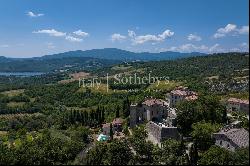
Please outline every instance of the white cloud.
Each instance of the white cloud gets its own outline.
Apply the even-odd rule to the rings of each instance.
[[[239,34],[247,34],[248,36],[249,32],[249,26],[243,26],[238,30]]]
[[[221,48],[219,44],[215,44],[211,46],[201,45],[196,45],[189,43],[188,44],[184,44],[179,46],[173,46],[169,48],[165,49],[161,49],[161,51],[169,51],[186,52],[194,52],[209,53],[224,52],[226,51],[222,48]]]
[[[39,13],[35,14],[34,12],[30,11],[26,13],[28,14],[27,15],[30,17],[34,17],[32,18],[36,17],[40,17],[45,15],[43,13]]]
[[[71,42],[82,42],[84,37],[86,37],[90,35],[86,32],[84,32],[80,30],[73,32],[73,34],[68,33],[64,32],[61,32],[54,29],[46,29],[44,30],[33,31],[32,33],[44,34],[48,34],[49,36],[58,37],[65,37],[65,39]],[[54,46],[50,45],[48,47],[52,48]],[[78,36],[80,37],[75,37]]]
[[[230,51],[233,52],[239,52],[242,51],[238,48],[231,48]]]
[[[240,44],[241,47],[245,47],[246,48],[247,47],[248,49],[249,45],[249,44],[245,42],[244,42]]]
[[[43,30],[33,31],[32,33],[44,34],[48,34],[49,36],[60,37],[66,36],[66,33],[58,31],[57,31],[54,29],[46,29],[48,30]]]
[[[68,35],[68,37],[67,35],[65,39],[72,42],[82,42],[83,40],[83,39],[71,36],[72,35]]]
[[[221,38],[225,36],[225,34],[217,33],[216,33],[212,36],[217,39],[217,38]]]
[[[143,43],[151,41],[152,42],[160,41],[163,39],[156,37],[158,36],[147,34],[149,35],[145,35],[137,36],[133,39],[133,43],[136,44],[143,44]]]
[[[249,43],[244,42],[239,45],[240,46],[240,50],[244,52],[249,52]]]
[[[181,45],[179,48],[181,52],[192,52],[196,51],[201,52],[206,52],[208,48],[207,46],[203,45],[197,46],[193,44],[183,44],[185,45]]]
[[[174,32],[172,32],[169,30],[165,30],[162,34],[158,35],[161,40],[163,40],[174,35]]]
[[[137,35],[136,34],[134,31],[130,30],[128,30],[128,36],[132,38],[133,38]]]
[[[1,48],[6,48],[11,47],[7,44],[2,44],[4,45],[0,45]]]
[[[215,34],[212,36],[215,38],[220,38],[224,37],[228,35],[233,35],[246,34],[248,35],[249,33],[249,28],[248,24],[247,26],[242,26],[241,28],[237,28],[237,25],[233,24],[229,24],[227,25],[223,28],[219,28]]]
[[[224,52],[224,49],[220,48],[220,45],[216,43],[217,44],[215,44],[209,48],[209,52],[213,53],[220,52]]]
[[[229,33],[236,30],[237,26],[233,24],[228,24],[227,26],[223,28],[220,28],[216,31],[219,33],[220,33],[224,34]]]
[[[130,31],[129,29],[128,34],[130,38],[131,36],[132,40],[132,41],[134,45],[139,44],[143,44],[147,42],[161,42],[170,37],[174,35],[174,32],[170,31],[171,30],[166,30],[161,34],[156,35],[152,35],[150,34],[137,36],[134,31]]]
[[[188,40],[193,41],[201,41],[203,39],[199,36],[194,34],[189,34],[188,36]]]
[[[170,51],[185,52],[193,52],[210,53],[215,53],[232,52],[248,52],[249,50],[249,44],[245,42],[240,44],[239,44],[232,48],[225,48],[221,47],[221,45],[217,43],[213,45],[209,46],[203,45],[195,45],[190,43],[181,45],[179,46],[172,46],[168,48],[161,48],[157,50],[162,51]]]
[[[88,34],[90,33],[84,32],[82,30],[78,30],[72,33],[74,33],[74,34],[82,37],[86,37],[90,35]]]
[[[111,35],[111,39],[113,42],[118,41],[122,41],[126,39],[126,36],[120,35],[122,34],[115,33]]]

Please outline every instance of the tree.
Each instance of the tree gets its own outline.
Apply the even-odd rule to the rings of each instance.
[[[187,164],[187,157],[185,151],[185,146],[179,141],[171,139],[169,139],[162,142],[161,154],[160,161],[158,161],[167,165],[183,165]]]
[[[123,111],[123,115],[125,118],[129,116],[130,112],[130,102],[128,97],[128,95],[124,101],[123,99],[123,109],[122,107]]]
[[[13,161],[16,157],[12,150],[6,146],[8,145],[4,145],[3,143],[0,143],[0,165],[11,165],[15,164],[15,161]]]
[[[195,143],[197,144],[197,148],[200,150],[205,150],[209,149],[210,146],[214,144],[214,142],[212,138],[212,134],[216,132],[220,129],[221,126],[217,124],[205,123],[207,122],[201,121],[203,122],[194,123],[192,126],[193,131],[192,132],[191,134],[193,138]]]
[[[133,129],[133,134],[131,138],[130,137],[130,142],[137,154],[137,157],[136,162],[141,163],[139,164],[153,163],[153,155],[154,145],[150,142],[147,141],[146,138],[148,135],[148,134],[144,126],[142,124],[141,126],[137,126],[137,127]]]
[[[228,124],[227,110],[225,109],[223,109],[223,113],[222,117],[223,121],[222,119],[223,123]]]
[[[124,140],[118,141],[119,140],[115,140],[108,144],[108,151],[107,149],[105,164],[110,165],[127,165],[131,159],[132,159],[133,155],[128,145]]]
[[[120,109],[119,105],[117,105],[116,112],[116,118],[119,118],[120,116]]]
[[[113,127],[111,122],[110,124],[110,139],[113,140],[113,135],[114,135],[113,131]]]
[[[88,152],[84,160],[85,164],[90,165],[102,165],[104,164],[103,161],[106,156],[107,149],[107,145],[106,144],[98,143],[89,151]]]
[[[76,140],[72,137],[63,137],[62,138],[63,134],[58,137],[52,136],[50,131],[46,130],[42,132],[35,136],[34,139],[28,139],[25,137],[17,139],[19,140],[18,146],[2,146],[0,142],[0,164],[4,163],[8,164],[19,165],[50,165],[55,163],[60,164],[66,163],[71,160],[75,159],[76,155],[84,148],[84,143]]]
[[[192,127],[193,123],[199,122],[204,120],[206,122],[213,123],[211,124],[218,123],[222,123],[226,120],[223,118],[224,114],[225,107],[221,105],[218,98],[213,96],[207,95],[209,96],[200,96],[198,100],[194,101],[186,101],[180,102],[177,106],[178,111],[177,114],[177,125],[180,130],[181,133],[185,136],[189,136],[192,130]]]
[[[106,144],[102,143],[97,143],[87,154],[84,160],[82,161],[85,161],[85,164],[90,165],[127,165],[133,158],[133,154],[132,154],[127,142],[124,141],[126,140],[115,140],[111,142]]]
[[[210,147],[208,151],[207,151],[203,154],[202,154],[201,158],[198,162],[199,165],[230,165],[231,161],[231,155],[229,151],[223,148],[218,147],[220,146],[215,146],[215,145],[211,147]]]
[[[137,127],[133,129],[133,134],[132,138],[135,139],[141,140],[145,140],[148,135],[148,134],[144,126],[142,125],[138,126]]]
[[[191,128],[192,124],[198,121],[198,117],[199,113],[196,108],[197,108],[197,106],[195,102],[189,102],[186,101],[179,103],[177,107],[178,111],[177,114],[177,125],[180,130],[180,132],[184,135],[188,135],[191,131],[192,130]]]
[[[236,150],[232,157],[233,163],[235,165],[249,165],[249,148],[242,148],[237,150]]]
[[[190,165],[197,165],[198,159],[199,155],[198,157],[198,151],[197,144],[195,141],[194,143],[191,147],[190,152],[189,156],[190,154]]]

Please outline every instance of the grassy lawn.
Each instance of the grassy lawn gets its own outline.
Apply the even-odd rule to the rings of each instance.
[[[160,81],[158,85],[158,82],[154,82],[156,83],[150,85],[147,89],[148,90],[161,90],[167,92],[171,91],[172,90],[176,87],[182,85],[182,84],[181,82],[169,81]]]
[[[7,135],[7,131],[0,131],[0,137],[3,136]]]
[[[26,103],[24,102],[11,102],[7,103],[7,106],[13,108],[17,107],[21,107]]]
[[[8,95],[6,96],[11,97],[19,95],[25,92],[23,91],[26,89],[20,89],[16,90],[12,90],[3,92],[0,94]]]
[[[241,92],[237,93],[233,93],[221,96],[221,99],[225,101],[230,98],[238,98],[244,100],[249,100],[249,92]]]
[[[119,93],[124,92],[126,91],[118,90],[113,90],[109,88],[107,90],[107,85],[102,83],[103,84],[97,85],[93,86],[95,87],[90,87],[91,91],[92,92],[97,93],[108,94]],[[86,88],[85,87],[81,87],[78,91],[78,92],[82,92],[80,93],[86,92]]]
[[[117,65],[119,66],[115,66],[110,69],[115,70],[127,70],[133,67],[131,66]]]
[[[28,116],[28,117],[35,116],[39,116],[43,114],[39,113],[35,113],[31,114],[25,113],[22,113],[18,114],[1,114],[0,117],[0,122],[1,120],[1,119],[6,120],[10,120],[14,118]]]
[[[219,76],[217,75],[215,76],[206,77],[208,78],[206,79],[213,80],[218,80],[219,78]]]
[[[73,110],[82,111],[89,111],[97,109],[97,106],[93,106],[93,107],[84,108],[76,107],[66,107],[67,111]]]

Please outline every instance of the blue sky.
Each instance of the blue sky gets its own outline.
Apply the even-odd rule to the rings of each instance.
[[[97,48],[118,48],[138,52],[147,51],[152,52],[171,51],[190,52],[195,51],[211,53],[213,52],[246,51],[249,49],[249,15],[248,0],[125,0],[39,0],[0,0],[0,56],[15,57],[30,57],[39,56],[73,50],[85,50]]]

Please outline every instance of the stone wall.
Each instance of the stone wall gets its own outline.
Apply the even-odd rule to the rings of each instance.
[[[159,142],[161,142],[161,127],[155,124],[155,123],[151,121],[146,124],[146,129],[148,132],[149,133]]]
[[[132,128],[136,126],[136,125],[146,121],[150,121],[154,118],[156,118],[160,120],[164,117],[165,119],[168,115],[168,107],[155,105],[151,106],[142,105],[142,106],[135,105],[131,105],[130,108],[130,127]]]
[[[149,134],[150,133],[159,143],[163,140],[172,138],[170,139],[177,139],[178,141],[179,137],[179,134],[177,128],[178,127],[162,127],[155,123],[151,121],[146,124],[146,128]]]
[[[216,145],[229,150],[231,151],[235,151],[236,148],[238,148],[237,145],[236,145],[230,140],[228,138],[221,134],[213,134],[213,138],[215,139],[215,143]]]

